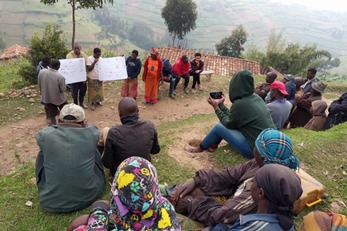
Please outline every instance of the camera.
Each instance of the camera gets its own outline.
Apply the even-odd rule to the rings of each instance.
[[[210,93],[210,97],[214,99],[218,99],[222,98],[223,93],[220,91],[218,92],[212,92]]]

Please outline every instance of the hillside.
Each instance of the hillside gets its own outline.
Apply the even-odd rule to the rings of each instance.
[[[320,48],[327,49],[336,56],[347,55],[347,39],[344,35],[347,25],[347,15],[342,13],[311,10],[299,5],[285,5],[265,0],[246,0],[242,1],[232,0],[196,0],[198,7],[198,13],[197,28],[187,36],[188,47],[214,51],[214,45],[224,37],[230,34],[230,31],[238,25],[243,23],[249,34],[247,45],[257,44],[260,48],[264,47],[271,30],[275,28],[283,32],[287,40],[291,42],[310,43],[317,43]],[[70,5],[61,0],[56,6],[47,6],[39,3],[39,0],[6,0],[0,2],[0,18],[1,26],[0,33],[8,46],[16,43],[27,44],[34,31],[41,31],[48,22],[61,24],[66,34],[66,38],[70,42],[71,26],[71,20]],[[130,26],[135,23],[141,23],[153,31],[153,39],[161,45],[166,45],[170,40],[167,34],[165,24],[160,14],[161,8],[165,5],[165,0],[135,0],[131,1],[117,0],[114,6],[106,5],[105,9],[109,10],[110,14],[119,17]],[[84,44],[90,44],[107,43],[107,40],[97,41],[96,34],[101,31],[101,27],[91,19],[92,11],[88,10],[78,10],[77,15],[77,40]]]

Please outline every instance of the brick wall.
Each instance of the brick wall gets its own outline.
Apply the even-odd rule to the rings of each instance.
[[[260,75],[260,64],[257,62],[241,59],[216,55],[200,52],[202,56],[202,60],[204,61],[204,70],[213,70],[216,74],[220,75],[231,76],[239,70],[243,69],[247,69],[251,71],[255,75]],[[192,50],[173,48],[166,47],[164,48],[159,48],[157,49],[161,58],[170,59],[171,64],[175,63],[183,54],[187,55],[190,59],[190,60],[194,59],[194,54],[199,51]]]

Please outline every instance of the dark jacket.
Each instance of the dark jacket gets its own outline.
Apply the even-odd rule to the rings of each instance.
[[[129,56],[126,61],[127,72],[128,76],[130,79],[134,79],[137,78],[140,73],[141,69],[141,60],[137,58],[138,59],[133,60],[131,56]]]
[[[286,97],[286,99],[294,105],[295,105],[296,101],[295,102],[296,86],[294,82],[295,81],[289,81],[285,83],[286,90],[288,94]]]
[[[263,83],[259,85],[255,88],[255,93],[258,95],[264,100],[271,88],[270,83],[265,83],[267,82]]]
[[[36,177],[41,207],[46,211],[51,212],[71,212],[83,209],[87,207],[95,201],[103,192],[106,183],[100,154],[97,148],[97,143],[99,136],[99,131],[94,125],[83,128],[63,126],[59,125],[50,126],[43,128],[36,137],[37,143],[40,149],[36,162]]]
[[[246,137],[249,144],[252,149],[254,148],[254,143],[260,132],[267,128],[276,128],[272,120],[271,115],[264,101],[254,93],[254,82],[252,74],[249,71],[245,70],[241,71],[234,75],[230,82],[229,91],[229,97],[232,104],[229,110],[224,104],[220,104],[218,109],[215,111],[221,123],[226,127],[230,129],[236,129],[242,132],[242,134]]]
[[[163,72],[163,77],[167,77],[166,76],[171,78],[172,76],[173,78],[173,73],[172,66],[169,59],[165,59],[161,60],[163,61],[163,69],[162,74]]]
[[[214,225],[219,223],[232,224],[238,219],[240,214],[246,214],[256,210],[256,204],[252,199],[250,190],[251,182],[245,184],[241,193],[237,196],[233,196],[240,185],[246,180],[253,178],[259,167],[254,158],[245,163],[232,168],[228,168],[223,170],[205,169],[197,171],[194,180],[196,184],[203,192],[205,196],[194,197],[188,207],[188,216],[192,219],[200,222],[207,226]],[[219,202],[211,196],[223,196],[231,199],[227,199],[225,204]]]
[[[331,128],[333,126],[347,121],[347,92],[344,92],[339,99],[332,102],[329,108],[329,114],[323,129],[324,130]]]
[[[130,116],[128,117],[122,118],[122,125],[117,125],[111,128],[110,129],[107,136],[104,153],[102,160],[105,167],[110,169],[112,175],[114,175],[116,170],[120,163],[129,157],[134,156],[139,156],[148,160],[151,161],[151,157],[150,154],[156,154],[160,152],[160,148],[158,139],[158,135],[156,129],[154,125],[151,121],[143,120],[138,120],[138,116],[134,117]]]
[[[195,70],[196,72],[198,69],[200,74],[203,70],[204,66],[204,62],[201,60],[200,59],[198,65],[195,60],[195,59],[191,61],[191,74],[195,74]]]

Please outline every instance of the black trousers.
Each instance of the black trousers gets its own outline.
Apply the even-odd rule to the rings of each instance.
[[[188,87],[190,75],[188,74],[180,76],[178,75],[174,75],[175,81],[175,85],[174,89],[176,89],[177,86],[180,81],[181,78],[184,78],[185,82],[184,83],[184,88],[187,88]]]
[[[75,83],[72,83],[71,85],[72,93],[72,97],[74,101],[74,103],[78,105],[77,98],[79,101],[80,105],[83,104],[84,100],[84,97],[86,93],[87,89],[87,87],[86,82],[79,82]]]
[[[192,88],[195,89],[196,84],[200,84],[200,73],[193,73],[192,72],[193,80]]]

